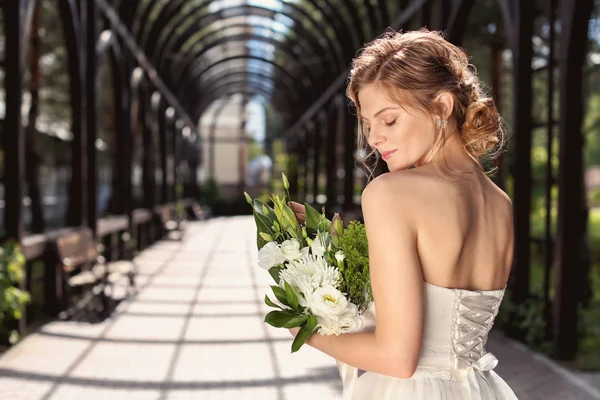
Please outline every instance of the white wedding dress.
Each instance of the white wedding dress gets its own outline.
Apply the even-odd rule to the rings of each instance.
[[[446,288],[425,283],[425,319],[424,334],[421,355],[415,374],[410,379],[400,379],[375,373],[367,372],[358,377],[357,369],[341,362],[337,361],[344,387],[343,400],[513,400],[517,398],[511,389],[493,370],[498,362],[495,356],[485,350],[488,334],[492,326],[502,300],[505,290],[476,291]]]

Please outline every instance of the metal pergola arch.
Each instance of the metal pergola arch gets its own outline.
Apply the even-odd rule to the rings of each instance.
[[[229,19],[242,16],[245,17],[257,17],[269,20],[274,21],[277,14],[283,14],[280,12],[276,12],[264,7],[243,5],[225,9],[219,14],[207,14],[190,26],[169,49],[169,53],[177,53],[190,38],[192,38],[199,29],[206,30],[213,24],[218,22],[220,24]],[[311,50],[323,57],[326,55],[337,55],[336,59],[338,68],[343,68],[345,57],[351,50],[342,48],[338,51],[331,51],[333,48],[325,48],[319,40],[320,36],[313,30],[301,23],[301,20],[295,18],[294,13],[286,14],[294,23],[294,30],[297,34],[296,37],[306,38],[309,42],[312,48]],[[223,28],[219,27],[212,32],[223,33]],[[285,38],[291,41],[295,38],[289,36]],[[281,31],[280,35],[285,35]]]
[[[199,76],[208,72],[213,69],[214,69],[223,64],[225,64],[231,61],[240,60],[252,60],[261,62],[267,64],[271,65],[285,75],[292,81],[294,81],[294,76],[287,71],[284,67],[278,64],[271,60],[266,59],[258,56],[250,55],[237,55],[221,59],[211,64],[198,73],[198,77]],[[187,89],[184,95],[185,99],[194,96],[191,92],[195,89],[191,86],[187,88]]]
[[[177,13],[180,12],[184,4],[184,0],[170,1],[168,6],[171,10],[165,10],[160,14],[164,21],[157,21],[159,26],[164,26],[168,21],[172,20]],[[283,1],[279,1],[279,5],[291,7],[296,12],[300,12],[302,16],[306,17],[316,27],[318,24],[308,14],[311,10],[304,11],[300,6],[293,3]],[[295,28],[302,24],[298,24],[299,20],[291,13],[283,12],[280,10],[275,11],[264,7],[257,7],[258,10],[265,10],[271,13],[285,15],[295,21]],[[326,14],[322,7],[314,0],[309,0],[307,3],[311,4],[314,9],[328,20],[331,14]],[[158,41],[159,33],[155,31],[151,32],[148,36],[147,42],[152,43]],[[326,6],[336,15],[335,11],[335,7],[330,0],[324,0]],[[205,7],[210,1],[205,1],[192,10],[196,10]],[[348,21],[340,21],[339,28],[344,28],[349,25]],[[352,2],[341,3],[352,9],[356,15]],[[187,17],[193,17],[194,11],[187,13]],[[310,32],[310,30],[303,30],[306,32]],[[233,7],[233,8],[243,6],[243,5]],[[359,44],[355,41],[354,45]]]
[[[214,102],[215,98],[222,97],[223,93],[230,94],[236,94],[235,90],[243,90],[246,95],[250,92],[255,94],[259,94],[273,105],[277,104],[277,109],[281,109],[278,103],[272,101],[273,94],[269,89],[257,84],[256,82],[249,81],[245,79],[239,79],[232,81],[219,83],[212,89],[211,96],[202,101],[198,106],[199,115],[206,110],[209,105]]]
[[[159,25],[168,25],[169,19],[174,15],[181,11],[183,2],[179,1],[180,2],[175,1],[165,5],[163,4],[161,9],[158,13],[157,23],[160,19],[164,19],[162,23],[153,24],[153,27],[149,29],[145,29],[143,34],[147,34],[149,43],[157,43],[160,35],[159,29]],[[338,3],[338,9],[343,8],[351,17],[354,16],[354,21],[358,21],[358,15],[356,7],[353,2],[344,2],[341,8]],[[329,10],[334,10],[336,5],[330,1],[320,2],[321,7],[315,2],[313,2],[316,10],[321,10],[321,13],[328,6]],[[146,8],[142,12],[149,16],[151,11],[150,11],[154,6],[156,2],[146,2]],[[206,1],[195,7],[191,10],[199,10],[201,6],[207,3]],[[191,18],[195,13],[191,11],[190,12],[186,12],[187,18]],[[248,10],[250,6],[236,6],[243,10]],[[385,7],[381,8],[382,16],[379,18],[383,21],[384,20],[383,15]],[[194,35],[195,30],[190,28],[189,35]],[[167,37],[172,36],[178,36],[176,35],[169,35],[164,33],[161,34]],[[185,74],[180,74],[181,80],[185,79]],[[294,28],[296,31],[301,24],[296,24]],[[181,25],[178,23],[171,23],[172,26],[176,26]],[[340,41],[343,43],[347,43],[348,41],[346,36],[345,40]],[[186,16],[181,19],[177,21],[185,21]],[[188,65],[184,67],[187,71],[190,69]],[[170,61],[166,61],[167,66],[171,64]],[[234,8],[236,7],[228,7],[228,8],[224,8],[225,10],[229,8]],[[218,20],[218,18],[214,18],[214,14],[212,19]],[[353,32],[360,29],[354,29],[356,30],[350,30]],[[358,28],[358,25],[355,24],[354,27]],[[273,10],[266,10],[270,12],[273,12]],[[311,94],[316,92],[315,91],[311,91]],[[350,24],[344,24],[345,27]],[[206,26],[202,26],[203,30]],[[165,57],[161,57],[159,58],[165,59]],[[189,100],[186,104],[190,104]],[[195,98],[195,95],[190,96]],[[187,99],[191,97],[186,96]],[[287,6],[291,6],[288,3]],[[163,29],[167,27],[165,26]],[[330,51],[327,53],[331,53]],[[159,54],[160,52],[156,53]]]
[[[241,23],[232,23],[225,26],[219,30],[213,30],[202,36],[195,38],[197,40],[191,48],[193,49],[198,48],[202,49],[204,42],[209,43],[215,37],[226,37],[226,31],[233,30],[249,31],[254,30],[273,36],[284,35],[271,27],[249,22]],[[336,71],[335,62],[330,54],[320,55],[315,53],[311,43],[306,41],[306,37],[298,36],[294,38],[286,37],[287,45],[294,50],[294,53],[301,54],[305,54],[309,57],[323,59],[328,63],[322,67],[329,71]],[[187,76],[193,66],[192,63],[185,63],[182,68],[175,68],[172,61],[167,61],[171,66],[165,66],[164,70],[171,76]],[[186,56],[187,60],[195,60],[199,57],[197,52],[190,57]],[[223,23],[228,22],[233,19],[238,17],[229,17],[220,21]],[[300,51],[296,51],[297,47]],[[281,44],[284,44],[282,40]]]
[[[210,94],[219,83],[227,81],[229,79],[234,79],[245,78],[249,80],[252,79],[256,81],[267,83],[271,86],[269,88],[271,94],[275,94],[278,92],[288,99],[287,103],[292,104],[298,100],[297,95],[294,93],[277,86],[270,76],[257,72],[253,72],[245,70],[241,70],[237,72],[230,72],[208,82],[203,91]],[[199,99],[204,100],[204,96]]]
[[[196,75],[194,71],[202,66],[202,56],[212,50],[216,52],[220,49],[216,48],[224,44],[239,43],[245,43],[251,40],[255,40],[272,45],[280,51],[279,55],[284,57],[282,61],[284,65],[290,65],[294,66],[296,71],[304,76],[309,78],[312,83],[323,76],[325,71],[320,67],[318,71],[314,71],[307,67],[307,64],[302,62],[301,56],[293,52],[289,45],[282,44],[276,40],[266,37],[254,34],[244,34],[240,35],[230,36],[217,39],[207,44],[204,49],[193,56],[197,61],[189,65],[190,71],[186,74],[180,74],[175,84],[175,88],[176,92],[195,81],[201,74]],[[318,65],[316,62],[314,65]]]
[[[230,15],[246,15],[261,14],[275,19],[277,15],[283,15],[293,21],[295,26],[302,24],[302,19],[296,19],[294,13],[286,14],[274,11],[266,7],[243,5],[222,8],[216,13],[209,13],[199,16],[192,21],[187,29],[197,29],[198,26],[202,26],[203,21],[213,22]],[[190,20],[195,17],[195,12],[201,11],[211,0],[205,0],[201,7],[195,7],[190,13],[185,15],[178,22],[172,22],[163,30],[162,34],[166,39],[162,42],[159,40],[156,44],[155,51],[149,48],[151,54],[155,57],[156,65],[160,65],[160,61],[168,52],[172,46],[170,46],[177,38],[176,30],[184,24],[186,20]],[[320,37],[326,45],[326,50],[337,54],[340,61],[344,59],[342,50],[332,37],[325,35]],[[306,13],[299,7],[288,5],[297,10],[310,22],[310,26],[305,27],[306,31],[318,32],[319,28],[318,24],[310,15]],[[185,37],[185,30],[183,34]]]
[[[280,86],[285,90],[289,90],[288,94],[295,99],[299,99],[300,93],[299,87],[297,86],[297,82],[290,80],[288,76],[276,74],[272,74],[272,70],[266,69],[259,65],[230,65],[215,71],[215,73],[209,75],[207,74],[201,82],[204,87],[214,81],[219,80],[225,77],[229,74],[236,74],[240,72],[254,73],[255,74],[260,75]],[[236,61],[234,59],[229,65]]]

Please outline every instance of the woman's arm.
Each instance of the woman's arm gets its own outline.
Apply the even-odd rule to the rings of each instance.
[[[363,370],[406,379],[414,374],[420,355],[423,329],[423,278],[416,247],[416,236],[413,210],[411,206],[410,191],[398,190],[399,182],[390,182],[390,176],[383,175],[369,184],[362,195],[362,206],[369,247],[371,283],[376,307],[376,327],[374,332],[353,333],[330,336],[312,335],[307,343],[334,358]]]

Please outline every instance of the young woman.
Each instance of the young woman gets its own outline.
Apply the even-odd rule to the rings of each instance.
[[[371,181],[362,194],[362,209],[368,237],[372,288],[376,313],[375,330],[331,336],[313,335],[307,343],[337,359],[344,379],[344,399],[504,400],[517,399],[512,390],[493,370],[499,360],[484,348],[505,291],[513,256],[513,214],[510,198],[488,178],[482,169],[481,160],[498,155],[504,142],[501,119],[491,98],[485,96],[464,52],[444,39],[440,33],[421,30],[404,33],[388,33],[367,45],[353,62],[347,94],[355,106],[359,122],[359,138],[387,163],[390,171]],[[357,369],[367,371],[358,379]],[[295,204],[296,212],[302,213],[302,208]]]

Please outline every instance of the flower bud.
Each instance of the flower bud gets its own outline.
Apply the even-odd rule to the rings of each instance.
[[[286,173],[282,173],[282,179],[284,188],[287,190],[289,189],[289,183],[288,179],[285,174]]]
[[[253,201],[252,199],[247,192],[244,192],[244,196],[245,196],[247,202],[251,205],[253,205]]]
[[[263,232],[260,232],[259,234],[262,239],[268,242],[272,242],[273,240],[272,236]]]
[[[343,222],[339,214],[340,213],[335,213],[330,226],[330,233],[332,240],[332,245],[337,246],[339,242],[339,237],[342,235],[343,231]]]

